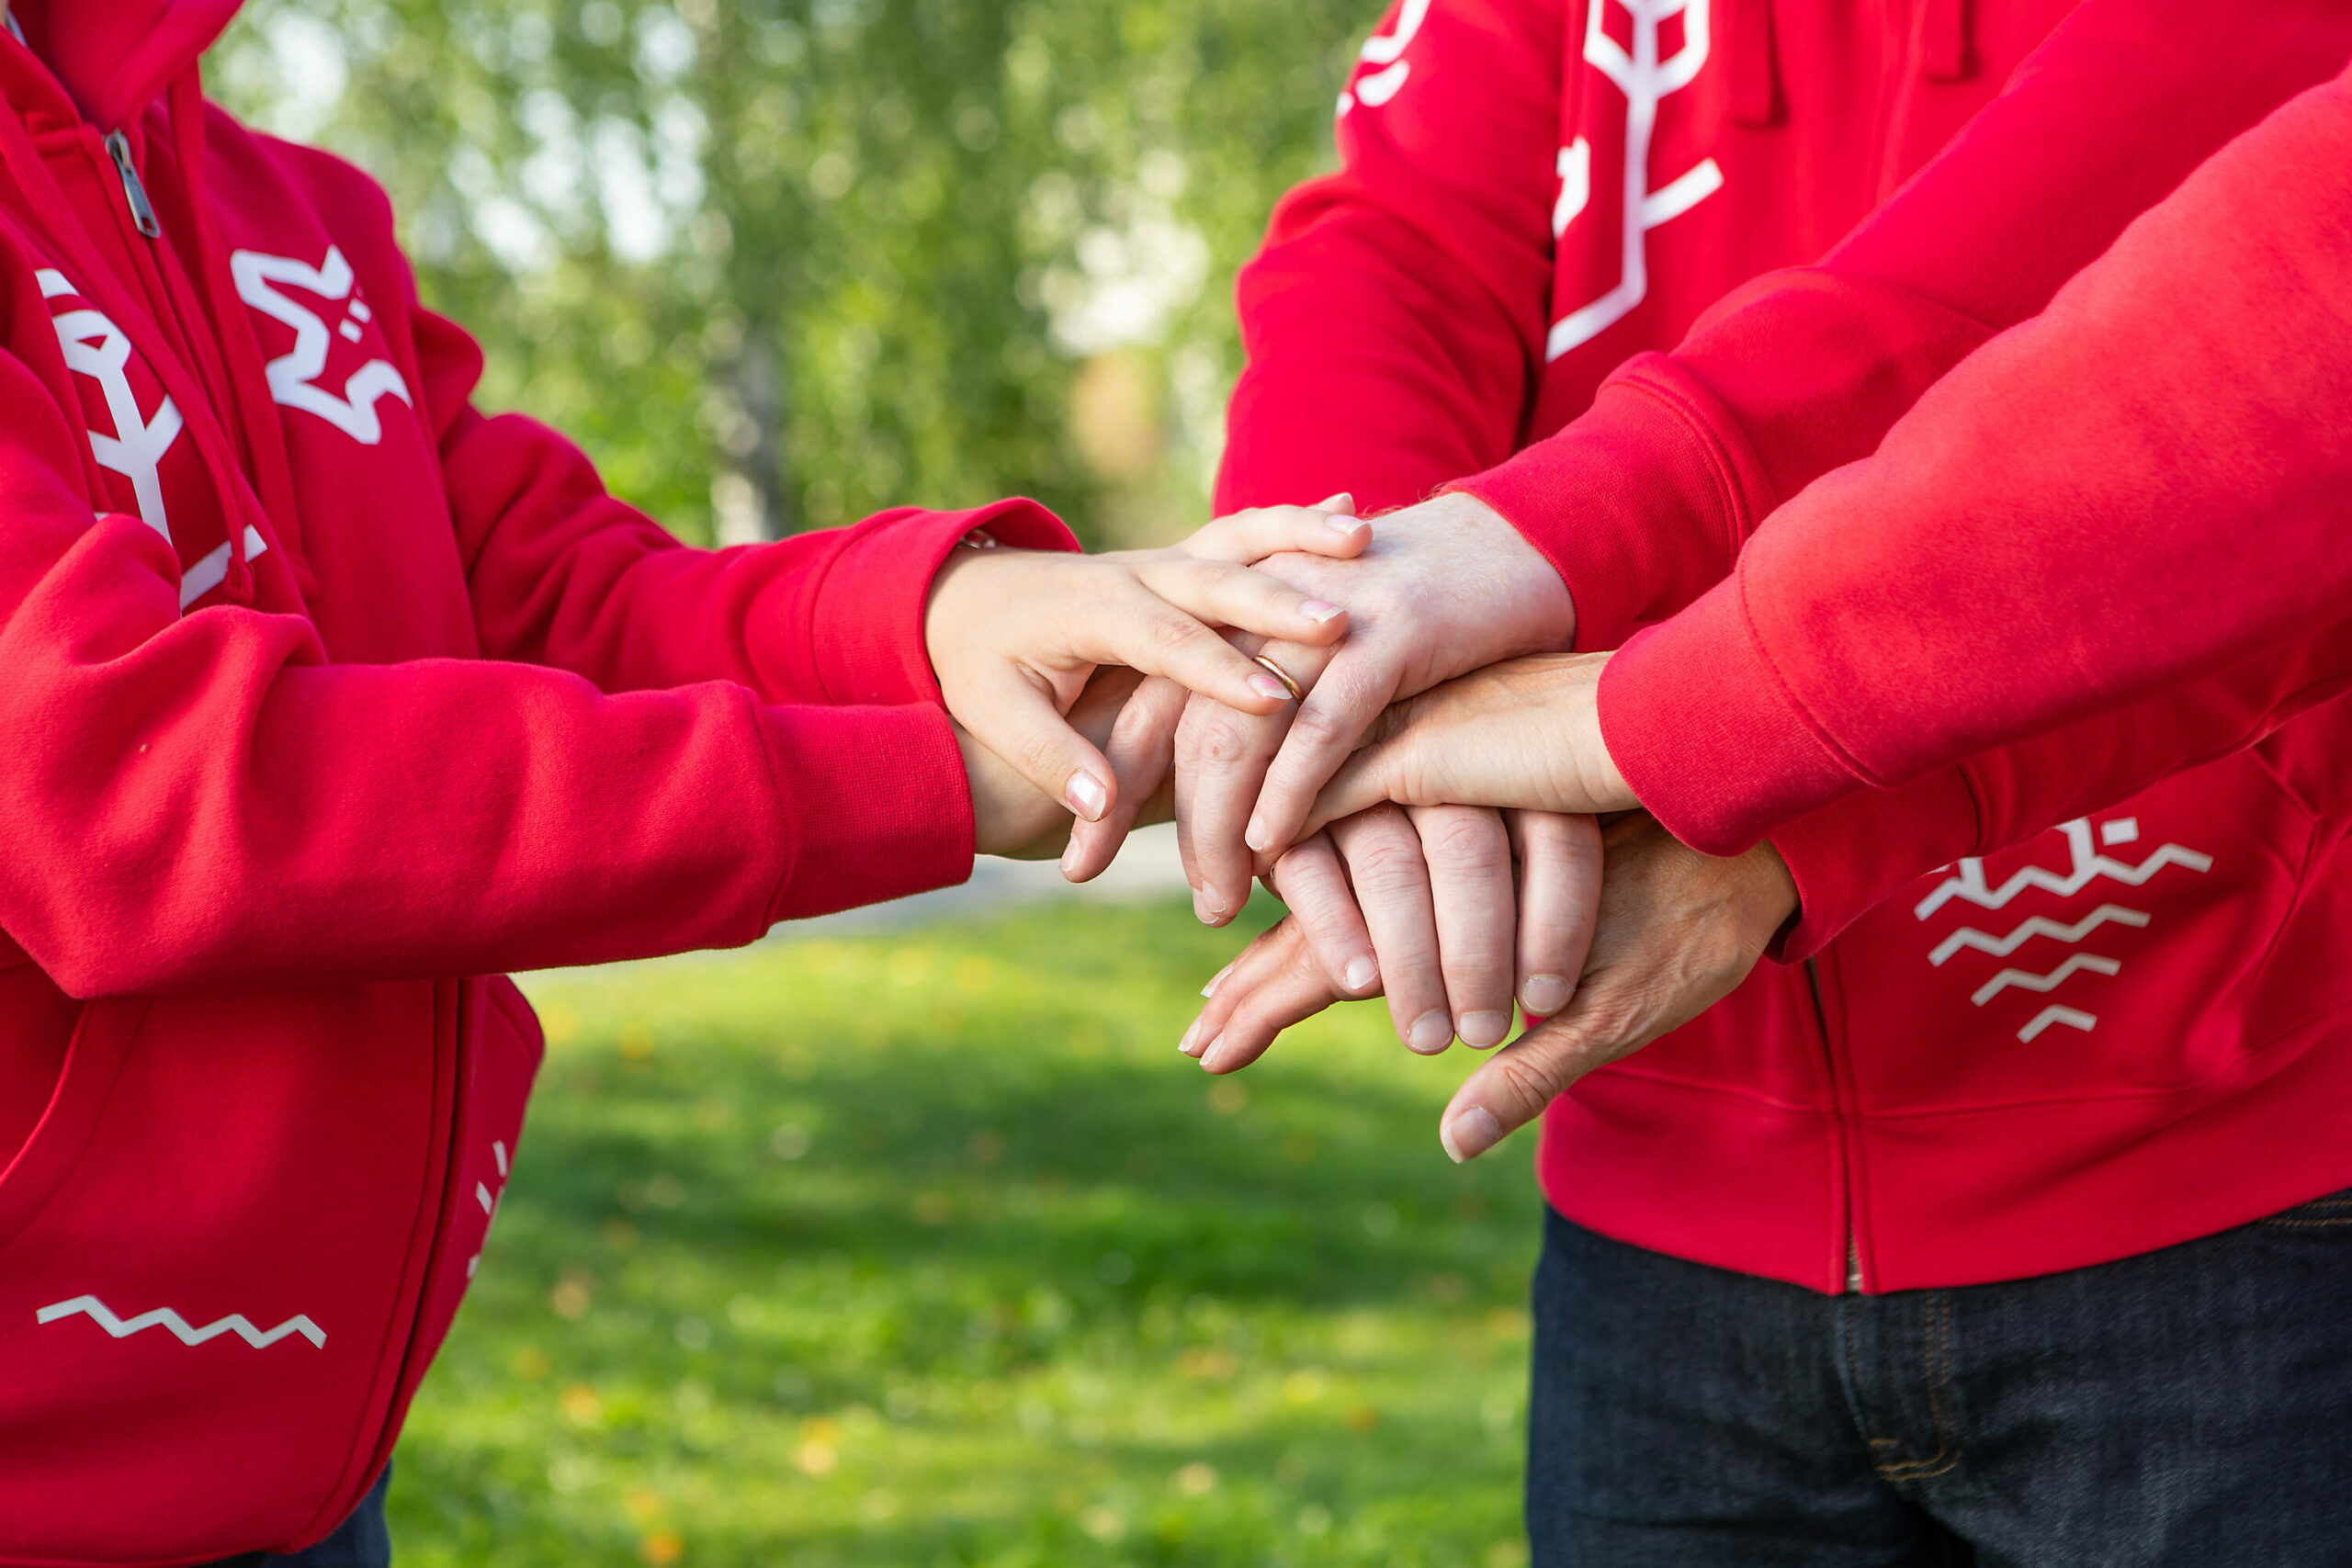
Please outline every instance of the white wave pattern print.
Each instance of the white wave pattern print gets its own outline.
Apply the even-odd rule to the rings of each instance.
[[[2100,849],[2135,843],[2141,833],[2136,818],[2117,818],[2095,828],[2087,818],[2060,826],[2070,851],[2070,866],[2064,874],[2035,865],[2018,870],[1996,887],[1989,885],[1982,858],[1964,859],[1915,907],[1915,916],[1923,922],[1955,899],[1989,910],[2000,910],[2030,890],[2073,898],[2101,879],[2138,888],[2169,867],[2205,874],[2213,863],[2210,855],[2167,841],[2136,863],[2110,857]],[[2105,901],[2071,923],[2035,914],[1999,936],[1965,925],[1951,932],[1929,952],[1928,962],[1939,968],[1965,950],[2005,959],[2038,937],[2070,946],[2109,926],[2145,928],[2153,921],[2148,912]],[[2116,976],[2122,967],[2116,958],[2087,952],[2072,954],[2047,974],[2017,967],[2005,967],[1973,992],[1972,1004],[1981,1008],[2013,987],[2048,996],[2077,974]],[[2018,1040],[2029,1043],[2058,1023],[2086,1032],[2098,1026],[2097,1015],[2053,1001],[2017,1031]]]
[[[96,1296],[86,1294],[37,1310],[37,1322],[44,1326],[75,1315],[85,1315],[114,1338],[124,1338],[152,1328],[163,1328],[191,1348],[232,1333],[258,1351],[297,1335],[322,1350],[327,1336],[308,1315],[299,1314],[264,1332],[242,1314],[233,1314],[196,1328],[173,1308],[160,1308],[122,1319]]]

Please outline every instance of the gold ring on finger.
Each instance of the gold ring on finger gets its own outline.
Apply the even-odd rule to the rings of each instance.
[[[1291,674],[1273,660],[1262,654],[1253,656],[1254,661],[1272,674],[1287,691],[1293,702],[1303,702],[1305,694],[1300,685]]]

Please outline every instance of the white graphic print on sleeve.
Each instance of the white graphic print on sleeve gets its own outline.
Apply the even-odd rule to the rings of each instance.
[[[489,1227],[494,1220],[498,1205],[503,1199],[503,1188],[510,1172],[510,1164],[506,1146],[503,1141],[493,1141],[492,1147],[500,1180],[500,1190],[493,1194],[485,1181],[477,1180],[474,1196],[484,1213],[484,1234],[483,1244],[486,1247]],[[478,1248],[467,1262],[466,1272],[469,1281],[476,1276],[481,1258],[481,1249]]]
[[[96,1296],[86,1294],[37,1310],[37,1323],[44,1326],[75,1315],[85,1315],[113,1338],[121,1339],[153,1327],[162,1327],[190,1348],[232,1332],[254,1349],[262,1349],[297,1335],[322,1350],[327,1337],[309,1316],[300,1314],[266,1331],[260,1330],[243,1314],[232,1314],[198,1328],[192,1325],[174,1308],[158,1308],[124,1320]]]
[[[1692,84],[1710,55],[1709,0],[1594,0],[1589,9],[1582,58],[1616,85],[1627,102],[1619,282],[1598,299],[1569,312],[1551,326],[1545,358],[1554,361],[1594,337],[1634,310],[1647,296],[1646,232],[1684,213],[1723,186],[1721,168],[1709,157],[1654,190],[1650,187],[1649,162],[1660,100]],[[1581,136],[1559,153],[1557,169],[1563,185],[1554,216],[1554,236],[1561,237],[1589,200],[1590,148]],[[1607,35],[1604,15],[1614,3],[1633,19],[1630,51]],[[1663,23],[1679,15],[1683,18],[1683,43],[1672,57],[1661,60],[1658,53]]]
[[[315,267],[298,260],[247,251],[235,252],[230,261],[237,292],[247,305],[294,329],[297,335],[292,350],[267,364],[266,376],[275,400],[281,405],[304,410],[324,419],[362,445],[377,445],[383,437],[375,402],[387,393],[413,407],[413,395],[395,367],[381,358],[368,360],[346,379],[341,397],[316,384],[326,369],[331,344],[329,328],[315,311],[288,297],[277,286],[293,285],[331,302],[349,301],[339,329],[347,341],[357,341],[370,314],[364,301],[354,295],[354,273],[337,247],[330,245],[322,264]]]
[[[1401,58],[1426,19],[1432,0],[1403,0],[1393,32],[1374,34],[1362,48],[1359,59],[1365,64],[1382,67],[1360,77],[1351,88],[1340,92],[1336,112],[1343,117],[1360,102],[1368,107],[1378,108],[1393,99],[1411,74],[1411,63]]]
[[[1915,907],[1915,917],[1924,922],[1954,898],[1990,910],[2000,910],[2029,889],[2073,898],[2099,878],[2139,888],[2168,866],[2203,873],[2211,870],[2212,857],[2175,843],[2165,843],[2137,864],[2110,858],[2095,849],[2091,821],[2082,818],[2059,826],[2070,852],[2070,869],[2061,874],[2038,865],[2022,868],[1996,887],[1988,885],[1982,858],[1964,859]],[[1966,950],[2005,959],[2036,937],[2072,946],[2107,925],[2145,929],[2153,919],[2146,912],[2104,902],[2070,924],[2035,914],[1999,937],[1964,925],[1947,935],[1928,955],[1938,968]],[[2115,977],[2122,967],[2119,960],[2095,953],[2078,952],[2045,975],[2016,967],[2003,968],[1972,993],[1973,1005],[1983,1007],[2012,987],[2048,995],[2078,973]],[[2053,1002],[2018,1031],[2018,1039],[2029,1043],[2057,1023],[2088,1032],[2097,1026],[2097,1015]],[[2136,818],[2119,818],[2099,826],[2098,842],[2109,847],[2137,841],[2140,830]]]
[[[132,349],[128,336],[104,313],[85,306],[59,311],[52,320],[68,369],[96,380],[115,429],[110,437],[92,427],[88,433],[94,457],[101,466],[124,476],[131,486],[141,518],[168,542],[172,539],[160,476],[161,461],[183,430],[183,418],[168,394],[163,398],[152,420],[141,414],[127,370]],[[78,294],[74,285],[54,269],[40,269],[36,276],[45,299]]]

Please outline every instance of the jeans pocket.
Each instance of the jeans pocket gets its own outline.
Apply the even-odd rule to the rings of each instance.
[[[2352,1188],[2346,1188],[2256,1222],[2261,1225],[2292,1229],[2352,1228]]]

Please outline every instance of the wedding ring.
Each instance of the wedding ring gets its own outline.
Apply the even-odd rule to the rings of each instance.
[[[1254,661],[1273,675],[1288,692],[1293,702],[1303,702],[1305,694],[1300,685],[1289,672],[1271,658],[1261,654],[1253,656]]]

